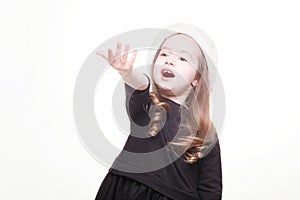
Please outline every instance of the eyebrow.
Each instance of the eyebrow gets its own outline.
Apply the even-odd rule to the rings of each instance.
[[[190,56],[190,58],[193,58],[191,54],[188,52],[184,50],[179,51],[183,53],[184,53]],[[162,47],[162,49],[166,49],[167,50],[172,51],[170,48],[166,47]]]

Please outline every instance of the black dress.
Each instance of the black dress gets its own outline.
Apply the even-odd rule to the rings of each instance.
[[[220,149],[218,141],[213,145],[211,151],[203,158],[192,164],[185,163],[182,155],[179,159],[174,159],[166,166],[162,167],[158,164],[170,160],[173,155],[171,149],[165,147],[167,142],[171,141],[176,136],[188,133],[185,129],[180,129],[178,125],[182,122],[185,124],[187,110],[179,104],[167,98],[163,98],[163,101],[168,103],[169,107],[166,113],[166,120],[164,126],[159,132],[156,137],[143,137],[148,133],[144,129],[149,123],[151,111],[145,111],[145,105],[151,105],[150,110],[152,107],[152,101],[149,95],[150,80],[148,76],[148,87],[144,90],[136,90],[125,83],[126,99],[126,107],[130,122],[130,133],[124,146],[123,150],[116,159],[103,181],[96,196],[96,200],[200,200],[206,200],[210,199],[215,200],[221,200],[222,190],[222,177],[220,153]],[[142,156],[133,157],[142,153]],[[134,154],[125,154],[129,152]]]
[[[108,172],[103,181],[97,194],[96,199],[97,200],[170,200],[172,199],[168,198],[149,187],[143,184],[132,179],[126,177],[113,174],[109,172]]]

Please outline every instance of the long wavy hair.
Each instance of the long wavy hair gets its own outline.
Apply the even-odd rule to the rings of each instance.
[[[213,126],[210,119],[210,87],[208,77],[208,68],[206,59],[204,54],[200,46],[193,38],[186,34],[182,33],[176,33],[165,38],[155,54],[154,57],[151,68],[151,77],[154,81],[153,75],[153,71],[155,62],[160,52],[161,48],[165,41],[171,37],[179,34],[183,34],[191,38],[195,41],[199,48],[200,53],[198,57],[198,69],[194,79],[198,79],[198,83],[193,87],[193,91],[187,96],[184,106],[187,112],[184,118],[185,123],[181,123],[179,128],[183,128],[189,134],[184,136],[180,137],[179,136],[175,142],[167,142],[167,144],[171,144],[176,146],[180,148],[181,155],[184,155],[184,161],[191,164],[196,162],[200,158],[203,156],[202,151],[206,148],[205,143],[205,139],[213,132],[212,130]],[[161,127],[162,122],[163,108],[167,111],[170,107],[167,102],[163,101],[158,85],[154,82],[152,82],[152,90],[149,94],[152,100],[153,106],[161,109],[154,109],[151,115],[151,120],[149,124],[149,136],[155,137],[158,133]],[[149,110],[149,106],[145,108]]]

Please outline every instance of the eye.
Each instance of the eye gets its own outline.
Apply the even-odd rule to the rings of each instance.
[[[162,56],[166,57],[168,55],[165,53],[161,53],[160,56]]]
[[[188,61],[184,58],[182,57],[178,58],[182,61],[186,62]]]

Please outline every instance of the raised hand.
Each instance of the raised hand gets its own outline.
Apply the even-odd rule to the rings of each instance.
[[[107,60],[109,64],[119,72],[122,76],[128,72],[132,70],[135,59],[137,54],[137,50],[134,50],[132,55],[130,59],[128,61],[128,57],[129,45],[127,44],[125,45],[125,49],[123,54],[121,54],[121,48],[122,46],[120,42],[117,42],[116,52],[114,54],[113,52],[109,47],[108,51],[108,55],[105,55],[103,52],[99,51],[96,54],[102,57]]]

